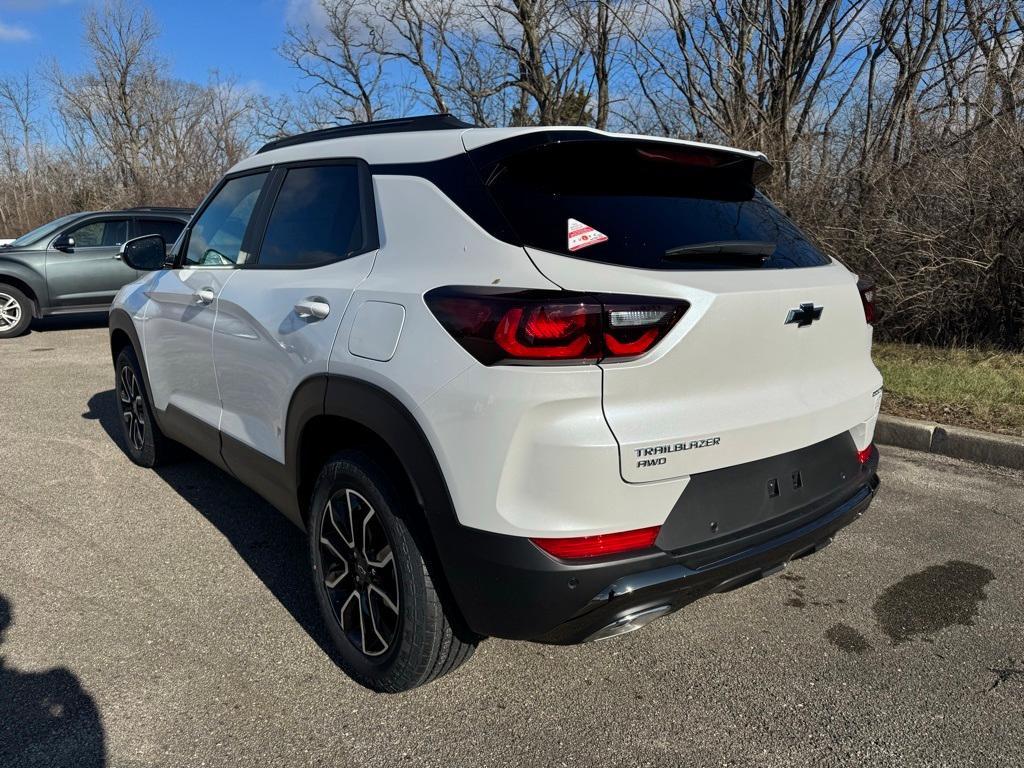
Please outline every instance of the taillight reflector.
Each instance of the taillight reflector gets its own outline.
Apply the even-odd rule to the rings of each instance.
[[[648,329],[633,341],[620,341],[615,336],[610,333],[605,333],[604,337],[605,345],[609,353],[613,356],[633,356],[641,354],[649,349],[657,339],[659,335],[657,329]]]
[[[876,299],[875,292],[875,282],[872,278],[865,277],[858,279],[858,288],[861,298],[865,315],[866,322],[873,325],[877,317]]]
[[[578,559],[591,558],[650,548],[655,544],[661,526],[655,526],[629,531],[591,536],[564,538],[532,538],[533,543],[549,554],[562,559]]]
[[[857,452],[857,457],[860,464],[864,465],[868,463],[874,454],[875,448],[873,444],[869,444],[866,448]]]

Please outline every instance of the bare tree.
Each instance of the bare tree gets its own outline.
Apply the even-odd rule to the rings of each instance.
[[[111,162],[121,186],[131,200],[138,201],[146,198],[146,179],[141,170],[142,153],[146,133],[151,130],[152,110],[148,109],[159,77],[160,63],[153,50],[158,30],[150,12],[125,0],[107,0],[102,6],[88,9],[83,16],[85,40],[91,66],[86,74],[70,75],[54,64],[50,76],[67,127],[78,143],[87,141],[95,144]]]
[[[22,77],[13,77],[0,80],[0,147],[2,147],[3,161],[2,173],[5,187],[15,192],[0,209],[0,224],[7,230],[10,221],[20,221],[24,219],[38,196],[36,165],[36,144],[38,137],[36,110],[38,106],[39,97],[32,78],[27,73]]]
[[[449,111],[482,126],[580,124],[728,143],[764,151],[779,169],[765,189],[829,254],[877,278],[884,315],[877,330],[881,337],[940,343],[1024,344],[1024,84],[1024,0],[317,0],[315,20],[290,27],[280,50],[301,76],[296,95],[256,95],[214,72],[205,83],[168,79],[156,49],[157,29],[151,14],[128,0],[109,0],[83,16],[88,63],[80,73],[50,67],[51,94],[38,92],[31,76],[0,80],[0,225],[11,235],[71,210],[139,203],[194,204],[222,172],[265,138],[332,124],[426,111]],[[48,95],[53,124],[44,123]]]
[[[52,91],[48,94],[35,91],[40,79],[30,73],[0,82],[0,225],[7,234],[22,232],[58,215],[75,210],[137,204],[195,204],[224,170],[249,153],[256,137],[258,100],[231,80],[214,74],[206,84],[185,82],[163,77],[163,64],[155,52],[157,30],[151,15],[144,8],[125,2],[110,2],[85,11],[83,25],[89,65],[82,72],[69,73],[52,64],[45,74]],[[52,127],[40,120],[39,104],[47,95],[54,105]]]
[[[279,52],[311,84],[310,89],[318,104],[315,108],[327,113],[335,122],[355,122],[375,119],[385,112],[386,83],[384,76],[384,58],[380,54],[380,18],[373,13],[373,8],[359,0],[318,0],[326,26],[322,30],[308,21],[300,27],[290,26]]]
[[[576,27],[573,33],[584,43],[586,55],[589,59],[591,84],[589,89],[592,111],[593,125],[600,129],[607,129],[612,116],[613,93],[612,89],[628,35],[629,25],[642,20],[642,5],[624,0],[577,0],[569,5],[569,10]]]

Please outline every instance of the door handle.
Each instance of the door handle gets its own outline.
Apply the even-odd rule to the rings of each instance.
[[[323,297],[313,296],[298,302],[294,305],[294,312],[301,318],[315,321],[326,318],[330,312],[330,305]]]
[[[197,303],[207,305],[213,302],[215,295],[214,291],[210,288],[204,288],[197,291],[192,295]]]

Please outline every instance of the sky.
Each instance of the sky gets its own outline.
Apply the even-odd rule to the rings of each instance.
[[[293,91],[299,84],[298,74],[274,51],[283,38],[286,25],[306,19],[315,0],[150,0],[144,4],[151,10],[161,32],[158,44],[159,52],[169,63],[171,76],[205,83],[210,71],[216,69],[224,76],[234,76],[240,84],[269,95]],[[0,0],[0,77],[21,74],[53,59],[68,70],[79,71],[84,61],[81,14],[92,0]]]

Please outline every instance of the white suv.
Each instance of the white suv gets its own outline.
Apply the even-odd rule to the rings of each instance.
[[[111,344],[128,453],[143,467],[163,461],[172,441],[183,443],[257,491],[307,532],[315,592],[347,673],[374,690],[397,691],[423,684],[459,666],[485,636],[571,644],[626,633],[705,594],[739,587],[819,549],[867,508],[878,484],[872,438],[882,381],[871,360],[870,297],[858,291],[856,276],[825,256],[754,187],[770,167],[762,155],[722,147],[573,128],[477,129],[444,115],[335,128],[276,141],[233,168],[207,198],[166,258],[159,235],[126,243],[121,258],[150,274],[120,291],[110,315]]]

